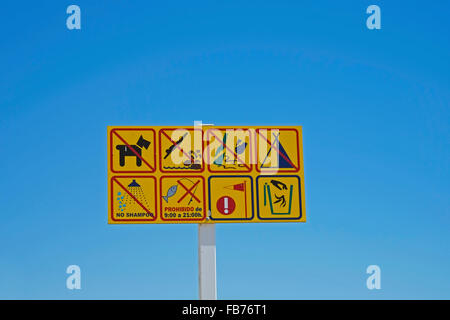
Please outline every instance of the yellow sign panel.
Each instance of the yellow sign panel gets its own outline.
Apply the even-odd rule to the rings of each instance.
[[[254,218],[253,203],[253,183],[251,176],[210,176],[208,183],[209,187],[209,206],[211,214],[210,217],[213,221],[250,221]]]
[[[302,209],[301,206],[301,181],[298,176],[286,175],[278,175],[276,176],[261,176],[257,177],[257,195],[258,199],[257,203],[258,207],[258,218],[262,220],[276,220],[281,218],[284,220],[297,220],[301,218]]]
[[[299,133],[298,129],[292,128],[282,128],[277,130],[257,129],[257,138],[259,143],[257,145],[258,153],[257,171],[265,174],[291,172],[298,172],[300,168],[300,157],[299,138]]]
[[[110,186],[111,196],[110,200],[111,220],[115,222],[126,222],[141,221],[152,222],[156,220],[157,207],[155,201],[153,200],[156,196],[156,179],[151,176],[115,176],[110,181]]]
[[[194,141],[202,141],[202,131],[200,128],[196,129],[189,128],[185,129],[167,128],[159,129],[160,153],[159,161],[160,167],[160,171],[168,173],[182,171],[186,173],[191,172],[202,172],[204,168],[202,158],[202,143],[198,147],[194,145]]]
[[[301,127],[206,127],[197,126],[193,127],[108,127],[108,222],[113,224],[136,223],[194,223],[305,222],[304,177]]]
[[[161,220],[167,222],[181,222],[179,221],[189,222],[196,221],[196,222],[205,220],[207,211],[205,200],[204,176],[192,176],[188,175],[178,176],[163,176],[160,178],[161,194],[160,198]]]
[[[136,128],[130,127],[128,128],[114,128],[109,131],[109,141],[108,145],[110,150],[109,157],[109,170],[113,173],[151,173],[156,171],[156,151],[155,130],[151,128]]]

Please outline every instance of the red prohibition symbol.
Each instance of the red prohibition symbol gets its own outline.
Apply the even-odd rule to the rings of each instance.
[[[221,214],[228,215],[233,213],[235,209],[236,205],[234,199],[228,196],[224,196],[220,198],[219,198],[216,204],[217,208],[217,209]]]

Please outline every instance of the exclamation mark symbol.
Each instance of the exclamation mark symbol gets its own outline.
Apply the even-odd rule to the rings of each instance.
[[[225,197],[224,200],[224,213],[227,214],[228,214],[229,210],[228,209],[228,197]]]

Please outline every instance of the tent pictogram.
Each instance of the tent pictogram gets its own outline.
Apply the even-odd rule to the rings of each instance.
[[[261,168],[295,168],[295,167],[288,155],[283,146],[279,141],[279,137],[280,133],[276,134],[277,133],[272,133],[274,137],[273,141],[274,142],[270,143],[270,147],[263,161],[262,160]],[[277,152],[279,155],[278,166],[272,166],[266,165],[266,162],[271,152]],[[263,139],[265,139],[269,144],[269,142],[263,135]]]
[[[284,129],[279,129],[277,130],[267,130],[267,137],[258,129],[258,137],[269,145],[269,148],[264,156],[259,154],[260,159],[258,171],[270,169],[268,170],[286,171],[295,172],[299,170],[298,161],[299,157],[298,134],[296,130]],[[289,145],[289,151],[287,150],[286,145]],[[272,159],[276,159],[275,163]]]

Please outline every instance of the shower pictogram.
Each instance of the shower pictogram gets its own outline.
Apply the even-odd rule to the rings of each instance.
[[[156,202],[153,200],[156,193],[156,182],[154,177],[124,177],[113,177],[111,184],[111,193],[113,196],[112,202],[113,214],[114,219],[120,219],[131,220],[135,219],[144,220],[152,220],[156,218]]]
[[[131,183],[127,186],[129,193],[126,193],[120,197],[122,193],[121,191],[118,192],[119,208],[122,208],[121,212],[127,205],[129,206],[133,204],[137,201],[138,201],[146,207],[150,206],[148,201],[140,184],[134,179],[133,179]]]

